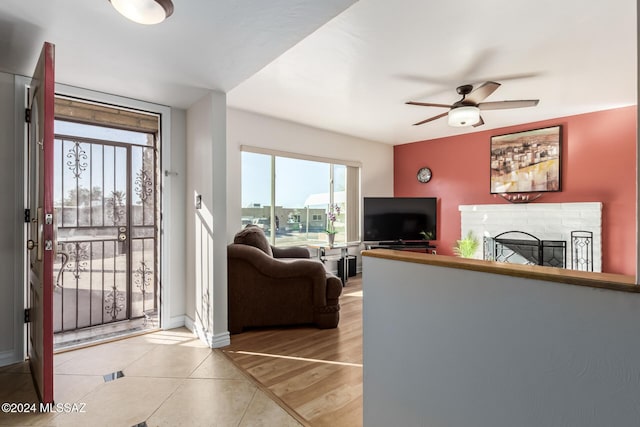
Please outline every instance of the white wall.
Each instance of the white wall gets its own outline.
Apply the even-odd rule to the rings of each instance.
[[[20,228],[20,220],[22,216],[22,204],[16,205],[15,201],[20,201],[22,193],[20,190],[19,173],[22,170],[16,160],[21,157],[18,151],[22,147],[16,144],[15,133],[15,89],[14,76],[10,74],[0,73],[0,173],[1,193],[3,202],[0,208],[0,239],[0,366],[20,360],[22,353],[22,340],[18,333],[24,329],[20,321],[22,309],[22,286],[18,283],[21,279],[20,265],[22,258],[16,250],[19,246]]]
[[[561,425],[569,427],[624,426],[638,425],[638,397],[640,393],[640,342],[637,338],[640,294],[621,292],[449,268],[365,257],[363,278],[364,296],[363,323],[364,381],[364,425],[370,427],[396,425],[470,426],[481,427],[531,427]]]
[[[162,164],[163,176],[163,188],[171,190],[171,196],[168,208],[163,209],[163,220],[170,226],[164,236],[165,263],[167,267],[165,271],[166,279],[171,283],[170,290],[170,306],[163,327],[168,328],[184,326],[186,311],[185,287],[186,277],[186,206],[184,202],[184,195],[186,191],[187,173],[186,148],[186,110],[171,108],[171,144],[169,150],[170,158]],[[164,161],[168,157],[163,157]]]
[[[187,208],[187,244],[186,257],[187,261],[186,290],[187,325],[212,347],[219,347],[229,344],[229,335],[227,329],[227,280],[226,255],[227,205],[226,114],[226,95],[218,92],[211,92],[187,110],[187,178],[185,200]],[[201,209],[195,209],[195,199],[199,194],[203,200]]]

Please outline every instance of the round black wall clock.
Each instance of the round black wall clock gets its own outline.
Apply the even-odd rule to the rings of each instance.
[[[432,177],[432,173],[431,169],[427,167],[422,167],[417,173],[417,180],[422,183],[426,183],[430,181]]]

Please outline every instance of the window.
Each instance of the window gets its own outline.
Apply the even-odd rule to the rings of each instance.
[[[288,246],[309,243],[327,242],[326,231],[328,227],[330,205],[339,209],[333,224],[337,233],[335,239],[336,243],[359,240],[359,165],[335,160],[317,158],[242,146],[242,225],[254,224],[262,228],[270,239],[271,243],[278,246]]]

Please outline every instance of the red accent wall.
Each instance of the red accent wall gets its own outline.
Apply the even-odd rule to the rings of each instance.
[[[440,254],[452,255],[452,248],[460,237],[461,230],[459,205],[508,203],[499,196],[490,194],[490,136],[556,125],[563,125],[562,148],[562,192],[546,193],[538,200],[542,203],[577,202],[603,202],[603,272],[635,275],[636,251],[636,131],[637,106],[627,107],[566,117],[456,136],[394,146],[394,196],[400,197],[438,196],[438,240],[434,241]],[[434,174],[432,180],[425,185],[416,181],[416,172],[422,166],[429,166]]]

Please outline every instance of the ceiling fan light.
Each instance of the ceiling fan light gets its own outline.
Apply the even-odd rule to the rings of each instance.
[[[463,106],[451,109],[448,114],[448,122],[449,126],[456,127],[462,127],[471,126],[477,123],[480,119],[480,109],[475,106]]]
[[[171,0],[109,0],[115,9],[121,14],[127,18],[137,23],[148,25],[158,24],[170,16],[173,12],[174,7]]]

